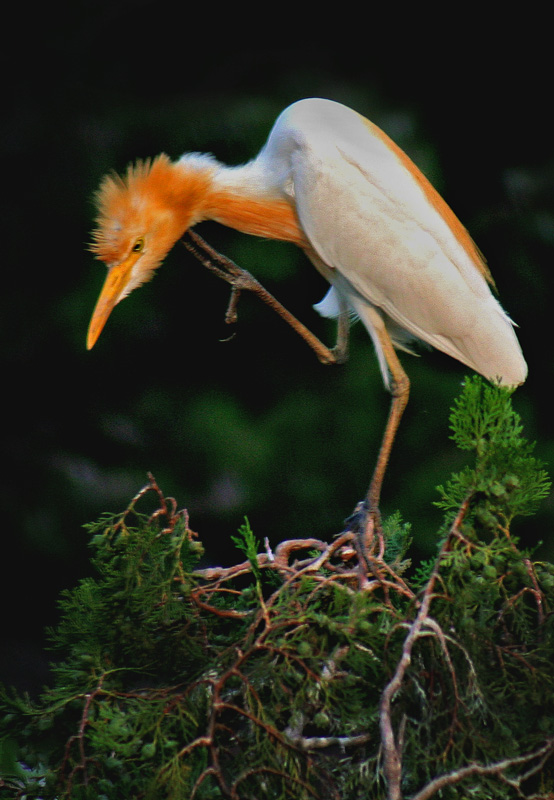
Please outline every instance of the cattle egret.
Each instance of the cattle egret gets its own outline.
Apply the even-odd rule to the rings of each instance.
[[[394,349],[406,349],[410,340],[421,340],[441,350],[492,381],[511,386],[522,384],[528,371],[510,319],[490,291],[491,276],[479,250],[447,204],[411,160],[382,130],[358,113],[334,101],[312,98],[293,103],[279,115],[260,154],[243,166],[228,167],[209,155],[186,154],[173,163],[165,154],[129,167],[125,177],[105,176],[97,193],[98,217],[91,248],[109,269],[89,326],[87,348],[94,345],[114,306],[152,275],[174,244],[192,227],[205,220],[213,220],[248,234],[292,242],[301,248],[332,286],[316,309],[325,317],[338,317],[342,307],[361,320],[373,341],[384,383],[392,395],[391,409],[365,505],[375,523],[383,477],[394,437],[409,395],[409,382]]]

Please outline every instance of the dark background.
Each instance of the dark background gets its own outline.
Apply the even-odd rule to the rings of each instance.
[[[165,150],[173,159],[188,150],[208,151],[230,164],[254,157],[281,108],[304,96],[324,96],[349,104],[384,128],[420,165],[464,222],[487,257],[503,304],[517,322],[531,376],[513,400],[541,459],[553,462],[551,319],[554,232],[551,103],[552,70],[540,42],[541,19],[516,20],[477,37],[478,20],[405,19],[399,11],[380,24],[335,7],[321,34],[310,17],[302,23],[298,7],[258,10],[175,7],[153,2],[85,3],[34,10],[21,7],[5,29],[0,157],[2,162],[3,309],[2,313],[3,411],[0,679],[35,692],[47,678],[44,627],[56,623],[58,593],[90,571],[84,526],[105,511],[121,511],[152,471],[165,493],[175,496],[205,543],[209,561],[231,561],[230,538],[247,514],[258,538],[331,537],[366,490],[388,405],[369,340],[360,325],[353,330],[350,362],[340,368],[323,367],[286,326],[252,296],[241,299],[237,335],[229,343],[223,319],[229,291],[178,244],[152,282],[117,307],[93,352],[85,351],[86,328],[105,273],[86,250],[94,213],[91,196],[103,173]],[[464,367],[437,352],[424,352],[421,358],[402,357],[412,381],[412,393],[381,499],[384,515],[398,509],[412,524],[415,557],[433,553],[441,515],[433,506],[437,486],[464,462],[448,437],[447,416],[465,373]],[[327,291],[323,281],[293,246],[253,239],[211,223],[198,229],[213,245],[247,268],[322,338],[332,343],[335,331],[310,308]],[[519,521],[516,532],[552,559],[553,502],[549,499],[535,519]]]

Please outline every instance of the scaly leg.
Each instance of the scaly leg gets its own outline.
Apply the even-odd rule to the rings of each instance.
[[[183,238],[183,245],[206,267],[232,286],[231,296],[225,319],[229,323],[235,323],[237,316],[237,307],[241,290],[251,291],[281,316],[307,343],[315,353],[321,363],[328,364],[342,363],[347,359],[349,326],[350,322],[346,305],[342,302],[338,322],[337,342],[334,348],[328,348],[305,326],[278,301],[248,272],[210,246],[195,232],[187,230],[188,239]]]
[[[393,344],[382,320],[378,328],[376,325],[376,332],[390,372],[390,391],[392,396],[390,409],[376,464],[365,501],[366,511],[364,529],[364,544],[366,552],[369,552],[376,530],[380,529],[379,508],[380,496],[384,477],[389,460],[396,433],[409,398],[410,382],[397,356]]]
[[[183,242],[202,264],[231,285],[232,292],[225,320],[230,323],[236,321],[236,310],[241,290],[250,290],[272,308],[307,342],[322,363],[342,363],[347,357],[349,326],[350,322],[348,310],[342,300],[338,323],[337,342],[334,348],[328,348],[271,295],[252,275],[218,252],[209,245],[196,233],[190,230]],[[382,485],[397,430],[408,401],[410,384],[408,377],[403,369],[381,316],[375,311],[373,326],[390,373],[390,389],[392,397],[390,410],[375,468],[365,500],[360,504],[350,519],[352,526],[363,532],[364,551],[369,554],[376,530],[380,533],[379,504]],[[312,260],[319,261],[311,253]]]

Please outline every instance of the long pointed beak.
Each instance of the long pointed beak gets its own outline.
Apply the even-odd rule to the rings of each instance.
[[[137,259],[137,254],[133,253],[120,264],[110,268],[96,305],[89,325],[86,346],[89,351],[96,342],[113,309],[118,302],[130,277],[132,268]]]

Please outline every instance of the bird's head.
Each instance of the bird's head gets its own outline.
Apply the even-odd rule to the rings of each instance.
[[[210,168],[200,162],[172,162],[164,153],[151,161],[138,162],[129,167],[125,176],[109,175],[104,177],[95,198],[98,212],[91,250],[108,268],[108,273],[90,322],[87,339],[87,349],[93,348],[113,308],[134,289],[150,279],[169,251],[189,227],[202,219],[202,205],[208,192]]]

